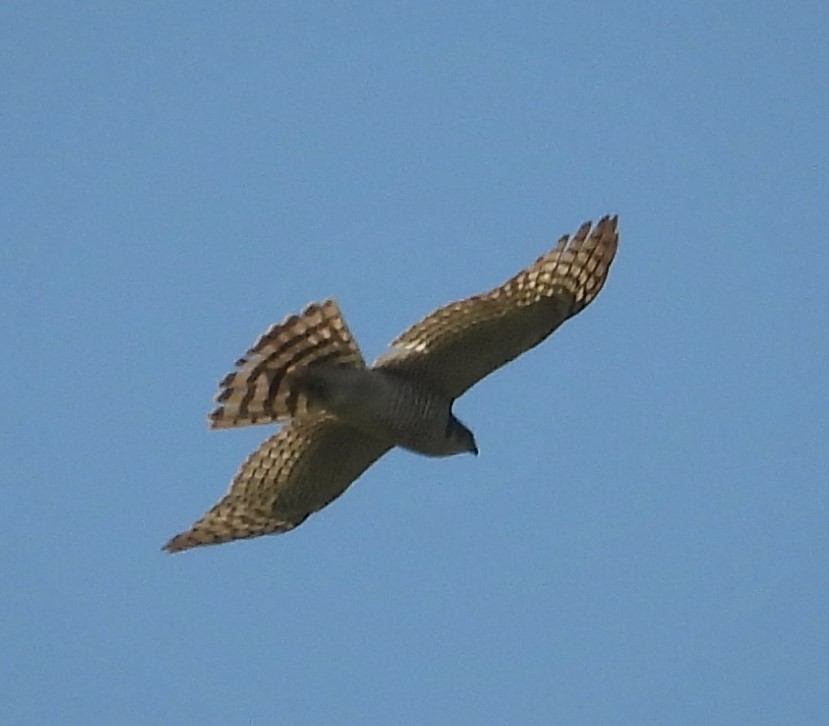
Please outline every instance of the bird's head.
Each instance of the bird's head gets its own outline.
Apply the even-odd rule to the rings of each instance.
[[[450,414],[447,425],[446,436],[446,440],[452,454],[459,453],[472,453],[477,456],[478,450],[473,432],[469,429],[452,414]]]

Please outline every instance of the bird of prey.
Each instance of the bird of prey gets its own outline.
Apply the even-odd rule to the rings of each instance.
[[[369,466],[396,445],[431,457],[478,451],[473,433],[451,412],[454,401],[482,378],[543,341],[562,323],[589,305],[603,287],[618,244],[617,216],[605,216],[595,226],[586,221],[572,237],[564,235],[550,252],[494,290],[441,307],[394,339],[389,351],[368,368],[334,299],[310,305],[267,330],[220,383],[216,409],[209,416],[210,426],[217,429],[282,422],[282,428],[257,448],[242,465],[225,496],[187,531],[171,538],[163,548],[170,552],[289,531],[342,494]]]

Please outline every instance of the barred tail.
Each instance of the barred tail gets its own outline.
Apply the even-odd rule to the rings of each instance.
[[[363,368],[366,364],[343,318],[336,301],[329,299],[320,304],[311,303],[298,315],[289,316],[282,323],[271,326],[236,364],[237,368],[222,379],[216,400],[220,405],[208,416],[211,428],[227,428],[281,421],[308,412],[309,400],[293,381],[292,372],[306,368],[326,364]]]

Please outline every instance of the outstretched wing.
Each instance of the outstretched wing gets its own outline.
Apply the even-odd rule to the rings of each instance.
[[[277,422],[308,412],[308,403],[304,396],[291,385],[290,373],[296,369],[325,363],[364,368],[365,363],[335,300],[328,299],[321,304],[313,303],[307,306],[300,315],[289,316],[284,321],[269,328],[236,364],[237,368],[222,379],[216,401],[221,404],[209,414],[210,428],[226,428]]]
[[[485,376],[541,342],[566,320],[579,312],[595,298],[604,284],[618,245],[617,216],[605,216],[592,229],[590,221],[583,224],[571,239],[567,234],[560,239],[555,248],[532,265],[492,291],[444,306],[410,328],[392,342],[392,350],[375,361],[375,366],[417,378],[454,399]]]
[[[199,546],[224,543],[234,540],[286,532],[301,524],[309,515],[321,509],[343,493],[368,467],[391,448],[389,444],[371,438],[343,424],[328,414],[321,413],[292,421],[261,445],[241,467],[225,496],[187,531],[172,538],[163,548],[169,552],[176,552]]]

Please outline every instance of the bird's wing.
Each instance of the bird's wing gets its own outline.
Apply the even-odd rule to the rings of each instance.
[[[289,531],[299,525],[311,514],[323,508],[336,498],[374,462],[390,449],[390,445],[367,436],[343,424],[328,414],[320,413],[293,420],[261,445],[241,467],[225,496],[187,531],[172,538],[164,547],[170,553],[195,547]]]
[[[291,372],[299,368],[324,364],[358,367],[365,367],[365,363],[335,300],[327,300],[320,304],[312,303],[299,314],[287,317],[284,321],[269,328],[236,364],[237,368],[222,379],[216,400],[220,405],[208,415],[211,428],[226,428],[283,421],[308,412],[308,403],[304,396],[291,385]]]
[[[572,237],[566,235],[560,239],[555,248],[502,285],[489,292],[451,303],[435,311],[400,335],[392,344],[392,349],[377,360],[375,366],[417,378],[454,399],[485,376],[541,342],[566,320],[579,312],[595,298],[604,284],[618,245],[617,216],[605,216],[594,226],[586,221]]]

